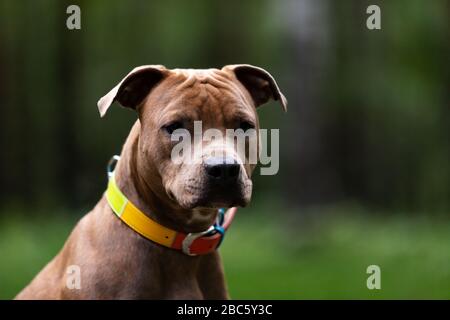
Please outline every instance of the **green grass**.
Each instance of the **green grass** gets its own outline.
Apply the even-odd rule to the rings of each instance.
[[[400,214],[390,215],[368,214],[358,209],[352,209],[350,215],[341,209],[311,210],[307,215],[308,219],[290,218],[284,217],[276,207],[263,210],[260,208],[240,209],[221,249],[231,298],[256,299],[322,299],[363,298],[374,299],[397,298],[450,298],[450,219],[441,217],[437,218]],[[25,219],[22,215],[10,214],[0,219],[0,298],[10,299],[58,252],[77,219],[70,216]],[[379,265],[381,269],[381,290],[368,290],[366,286],[366,267],[373,264]]]

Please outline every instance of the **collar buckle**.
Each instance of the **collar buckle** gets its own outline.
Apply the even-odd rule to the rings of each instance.
[[[120,156],[116,155],[114,155],[109,161],[107,165],[107,175],[108,179],[112,177],[114,173],[114,170],[117,164],[120,159]]]
[[[190,252],[190,247],[194,241],[198,238],[210,233],[214,231],[214,226],[210,226],[210,228],[208,228],[208,230],[200,232],[194,233],[188,233],[182,243],[182,252],[190,256],[194,256],[198,255]]]
[[[222,242],[225,234],[225,229],[223,226],[225,218],[225,214],[226,210],[223,208],[218,209],[218,213],[215,224],[211,226],[205,231],[194,233],[188,233],[182,243],[182,252],[190,256],[195,256],[198,254],[195,254],[190,251],[190,247],[195,240],[203,236],[209,236],[218,233],[220,234],[220,240],[216,248],[217,249]]]

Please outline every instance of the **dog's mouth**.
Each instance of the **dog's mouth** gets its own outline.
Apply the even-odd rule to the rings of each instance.
[[[176,198],[173,192],[169,190],[167,190],[167,194],[168,198],[172,201],[176,201]]]
[[[204,208],[217,208],[246,207],[250,201],[252,190],[252,183],[249,178],[245,183],[224,184],[218,185],[207,183],[202,185],[188,184],[184,187],[183,191],[180,197],[176,197],[172,192],[172,197],[177,201],[179,205],[186,209],[192,209],[201,207]]]

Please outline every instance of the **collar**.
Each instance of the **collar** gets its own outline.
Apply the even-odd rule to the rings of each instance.
[[[114,156],[108,165],[108,174],[109,180],[106,195],[107,200],[112,210],[123,222],[140,235],[154,242],[172,249],[180,250],[187,255],[200,255],[207,254],[215,250],[220,246],[226,231],[231,223],[237,210],[236,206],[227,210],[222,208],[218,210],[217,217],[215,224],[203,232],[193,233],[183,233],[168,228],[160,224],[149,217],[140,210],[131,202],[127,198],[120,190],[117,185],[115,180],[114,173],[111,169],[117,162],[121,158]]]

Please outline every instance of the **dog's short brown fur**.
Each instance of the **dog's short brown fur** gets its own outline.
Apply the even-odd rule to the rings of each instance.
[[[244,121],[259,127],[256,108],[270,99],[279,100],[285,110],[286,101],[271,75],[262,69],[248,65],[231,65],[220,69],[197,70],[187,69],[169,70],[162,66],[145,66],[134,69],[121,82],[99,101],[98,105],[102,117],[114,101],[137,111],[138,117],[125,143],[115,173],[118,186],[131,202],[156,221],[172,229],[184,232],[199,232],[207,229],[214,222],[218,207],[245,206],[250,200],[252,183],[250,179],[254,166],[243,163],[234,187],[226,192],[209,191],[202,164],[174,164],[170,157],[173,144],[164,128],[175,120],[191,131],[193,120],[202,120],[203,129],[216,128],[224,132],[226,128],[236,128]],[[203,256],[192,257],[149,241],[135,232],[117,218],[103,196],[92,211],[82,218],[59,253],[16,298],[21,299],[199,299],[228,299],[221,260],[217,251]],[[66,284],[68,275],[67,270],[70,265],[79,265],[81,272],[81,289],[69,289]]]

